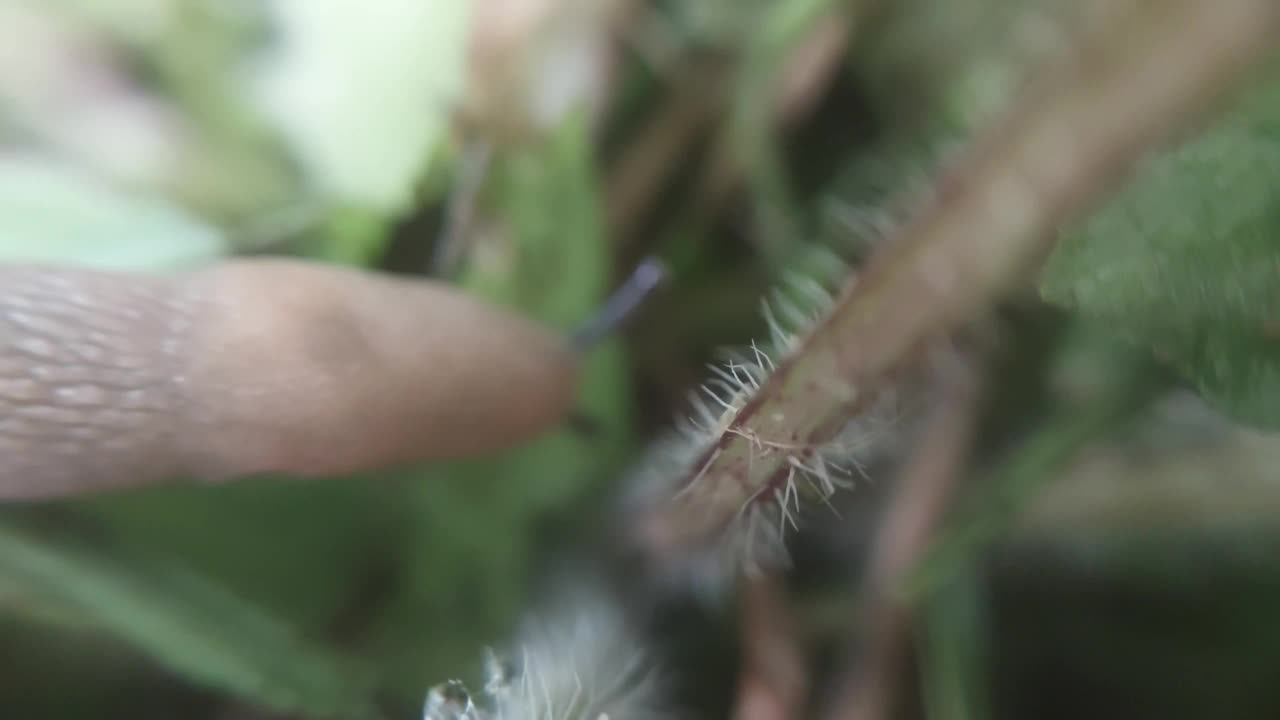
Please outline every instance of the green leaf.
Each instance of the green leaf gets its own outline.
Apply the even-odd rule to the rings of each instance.
[[[1280,134],[1280,85],[1249,98],[1238,113],[1213,130],[1172,151],[1153,158],[1133,183],[1107,206],[1068,233],[1046,267],[1040,288],[1045,299],[1101,322],[1134,341],[1152,349],[1198,387],[1205,397],[1241,421],[1280,428],[1280,306]]]
[[[328,718],[377,718],[372,696],[372,677],[368,671],[304,639],[289,625],[161,554],[117,542],[77,521],[74,515],[10,512],[0,517],[0,584],[23,589],[27,597],[40,596],[57,605],[75,607],[84,618],[129,642],[195,682],[229,691],[270,708]]]
[[[992,716],[984,683],[990,663],[987,641],[990,631],[989,609],[979,569],[974,566],[956,574],[948,584],[921,601],[919,609],[922,617],[918,643],[920,654],[922,693],[926,709],[925,717],[931,720],[981,720]]]
[[[292,625],[316,634],[332,630],[351,609],[366,603],[370,587],[376,587],[405,523],[395,498],[375,482],[354,482],[347,478],[319,479],[303,482],[277,478],[254,478],[220,485],[176,485],[74,500],[74,509],[108,526],[115,536],[136,546],[163,547],[169,556],[263,609],[289,618]]]
[[[31,158],[8,157],[0,161],[0,262],[43,262],[75,264],[125,270],[156,270],[200,264],[229,251],[229,246],[218,230],[158,199],[117,189],[88,174],[63,166]]]
[[[333,209],[321,231],[303,238],[297,247],[300,255],[336,263],[366,267],[374,266],[388,245],[391,235],[387,222],[379,214],[358,208],[344,207]]]

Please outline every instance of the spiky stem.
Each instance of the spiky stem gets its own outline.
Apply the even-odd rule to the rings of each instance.
[[[774,370],[743,384],[760,386],[720,421],[721,433],[686,466],[678,495],[645,529],[649,543],[671,550],[705,545],[724,533],[758,498],[769,498],[786,508],[797,471],[826,472],[817,451],[874,401],[893,376],[912,367],[931,344],[980,316],[997,299],[1029,282],[1056,243],[1058,226],[1086,212],[1124,179],[1141,157],[1206,116],[1244,72],[1268,57],[1280,42],[1280,5],[1271,0],[1139,0],[1113,4],[1104,29],[1037,75],[1026,93],[985,131],[936,186],[932,198],[880,248],[855,283],[846,287],[827,314]]]

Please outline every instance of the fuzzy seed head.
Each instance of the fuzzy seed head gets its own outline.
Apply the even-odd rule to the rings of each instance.
[[[423,720],[658,720],[673,717],[661,705],[661,686],[652,661],[620,611],[597,596],[583,594],[560,606],[551,618],[535,617],[527,623],[513,652],[504,658],[490,652],[486,662],[487,681],[485,691],[487,702],[477,703],[456,680],[439,686],[429,692]]]

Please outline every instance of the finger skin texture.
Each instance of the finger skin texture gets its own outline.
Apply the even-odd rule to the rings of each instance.
[[[0,267],[0,499],[43,499],[180,480],[220,481],[268,473],[316,477],[473,455],[517,445],[562,422],[572,410],[578,365],[563,338],[515,314],[484,303],[450,286],[301,260],[239,258],[193,272],[161,276],[46,267]]]

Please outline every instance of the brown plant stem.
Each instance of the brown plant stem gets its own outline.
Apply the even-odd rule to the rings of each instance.
[[[788,454],[757,452],[761,442],[815,448],[830,440],[853,417],[865,410],[893,376],[914,366],[924,348],[981,315],[995,300],[1030,283],[1055,245],[1059,226],[1085,213],[1121,183],[1143,156],[1206,118],[1244,73],[1270,56],[1280,43],[1280,4],[1270,0],[1151,0],[1111,5],[1114,22],[1104,22],[1066,57],[1040,70],[1025,93],[984,131],[936,185],[932,198],[878,250],[856,282],[845,289],[828,314],[739,411],[726,432],[688,467],[683,484],[715,482],[716,492],[681,494],[646,531],[661,551],[712,542],[734,522],[743,504],[786,481]]]
[[[863,16],[871,14],[878,1],[868,0],[858,3],[848,3],[834,9],[812,27],[795,45],[779,74],[772,109],[772,122],[779,127],[793,127],[815,108],[824,93],[835,81]],[[697,205],[709,216],[722,211],[731,198],[742,189],[747,179],[732,132],[727,127],[715,139],[710,158],[702,169],[696,184]]]
[[[693,204],[703,216],[715,216],[747,180],[730,132],[715,127],[727,101],[723,88],[730,75],[724,62],[698,59],[686,48],[678,61],[667,60],[661,73],[675,84],[670,100],[638,132],[610,173],[607,196],[611,233],[624,248],[637,243],[635,226],[652,205],[679,158],[706,132],[713,132],[711,156],[697,171]],[[874,12],[879,0],[858,0],[834,4],[791,48],[776,79],[769,110],[772,122],[780,126],[793,125],[811,111],[834,81],[861,20]]]
[[[738,720],[789,720],[800,716],[807,693],[808,681],[804,657],[799,644],[799,637],[777,576],[764,576],[753,580],[744,590],[742,630],[744,642],[744,656],[733,719]]]
[[[858,0],[838,3],[818,20],[795,44],[781,69],[773,103],[775,121],[785,125],[796,122],[814,108],[826,88],[833,83],[841,68],[841,64],[864,18],[874,13],[879,0]]]
[[[831,720],[886,720],[893,717],[894,702],[902,688],[901,681],[910,646],[910,611],[895,592],[898,582],[924,554],[965,470],[980,406],[978,384],[972,373],[963,368],[940,382],[939,403],[915,453],[902,472],[873,543],[870,564],[865,577],[857,626],[862,648],[846,679],[840,684],[830,716]]]
[[[606,196],[610,233],[624,246],[633,241],[631,234],[645,213],[649,211],[678,159],[689,152],[697,139],[714,121],[723,104],[722,93],[717,90],[723,82],[724,69],[719,63],[689,60],[682,68],[674,83],[669,100],[637,131],[635,139],[628,143],[609,175]]]

